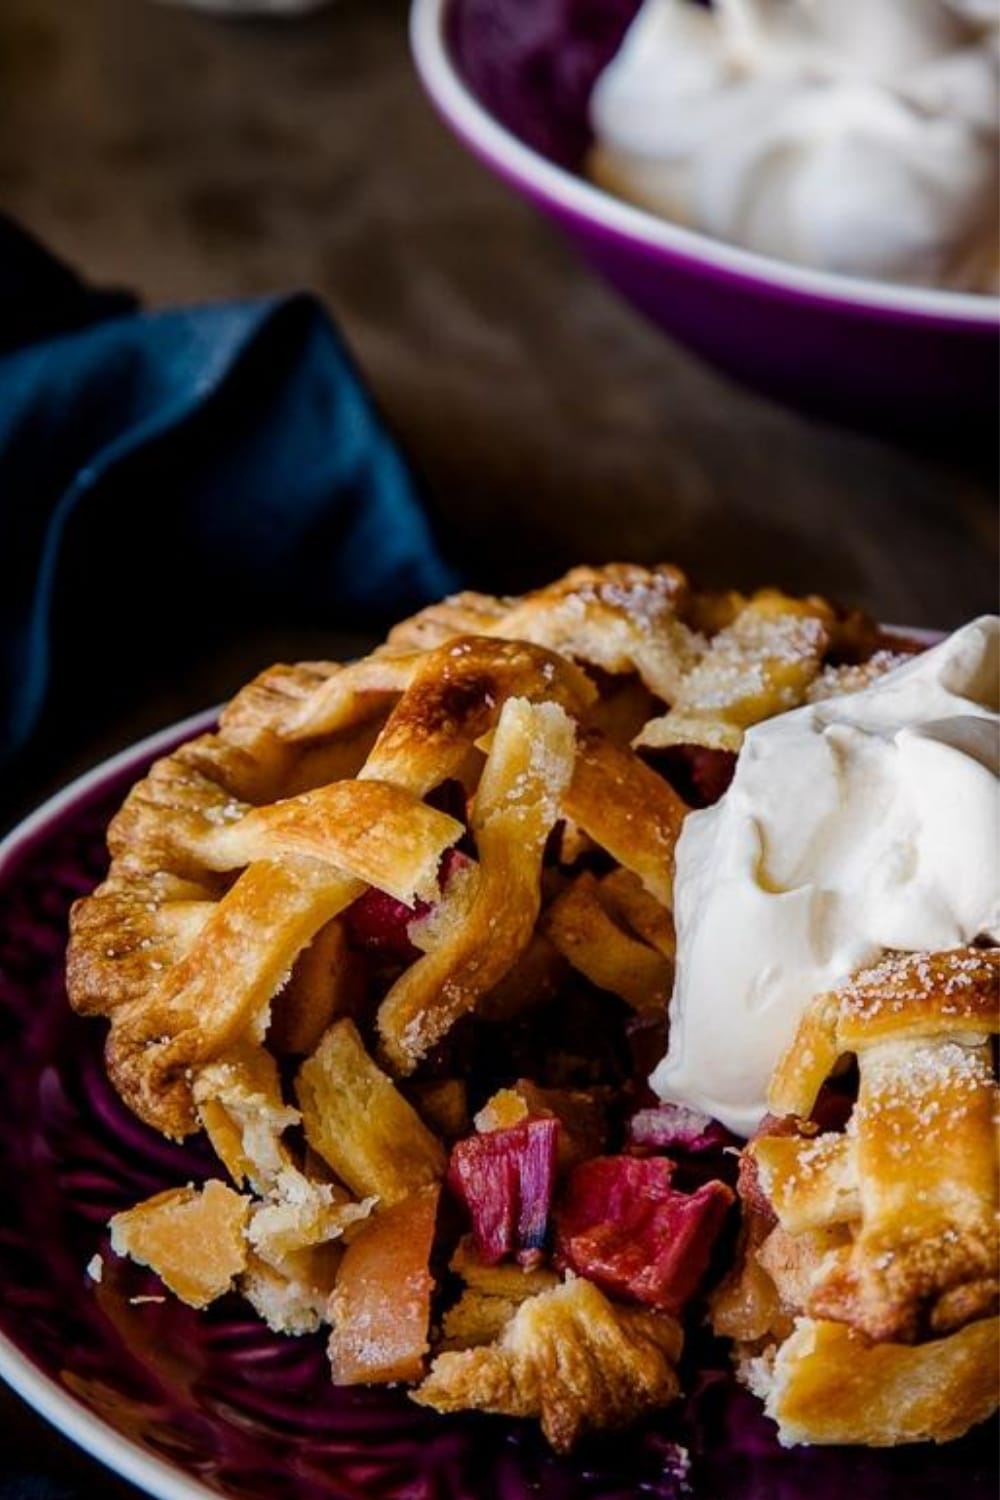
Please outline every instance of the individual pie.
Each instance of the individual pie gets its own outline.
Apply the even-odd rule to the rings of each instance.
[[[216,728],[158,761],[111,822],[108,878],[74,909],[68,967],[69,997],[79,1013],[107,1018],[107,1073],[124,1100],[149,1126],[176,1140],[204,1131],[219,1160],[219,1175],[204,1185],[168,1189],[111,1220],[112,1249],[152,1267],[179,1298],[200,1307],[235,1289],[277,1330],[297,1335],[328,1326],[332,1377],[340,1383],[407,1381],[422,1404],[538,1416],[553,1445],[565,1450],[589,1429],[618,1426],[676,1397],[684,1319],[710,1282],[735,1209],[723,1169],[690,1177],[681,1159],[695,1137],[645,1104],[644,1077],[663,1046],[675,948],[671,908],[674,847],[687,810],[722,793],[747,726],[813,697],[857,689],[912,649],[817,598],[696,592],[675,567],[578,568],[552,586],[513,600],[463,593],[404,622],[363,661],[273,666],[234,698]],[[854,1259],[829,1284],[823,1319],[852,1337],[885,1338],[869,1321]],[[946,1341],[985,1325],[979,1282],[963,1273],[933,1303]],[[821,1226],[847,1254],[850,1217]],[[923,1290],[913,1329],[926,1335]]]

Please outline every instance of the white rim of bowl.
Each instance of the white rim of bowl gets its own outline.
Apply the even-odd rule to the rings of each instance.
[[[457,134],[503,172],[554,207],[651,248],[681,254],[715,270],[768,284],[779,291],[800,293],[829,302],[844,302],[919,318],[946,319],[986,329],[1000,326],[1000,296],[916,287],[809,269],[748,251],[672,223],[616,197],[542,157],[496,121],[462,81],[450,56],[445,30],[448,11],[454,0],[412,0],[410,15],[410,42],[417,70],[432,101]]]

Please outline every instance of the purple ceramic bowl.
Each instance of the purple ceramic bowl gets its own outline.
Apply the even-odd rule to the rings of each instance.
[[[914,287],[815,271],[747,251],[669,222],[589,184],[577,170],[588,141],[587,102],[597,74],[615,52],[639,0],[413,0],[410,37],[418,71],[433,103],[452,130],[483,163],[541,209],[561,228],[588,262],[663,331],[754,388],[806,411],[902,437],[981,441],[996,430],[1000,382],[1000,298]]]

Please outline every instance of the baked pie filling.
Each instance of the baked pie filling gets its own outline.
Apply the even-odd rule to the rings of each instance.
[[[997,1029],[997,950],[982,945],[891,956],[814,999],[772,1078],[768,1117],[747,1146],[695,1107],[656,1099],[645,1080],[664,1051],[677,956],[673,915],[675,851],[687,814],[724,796],[748,728],[807,702],[861,691],[921,649],[817,598],[696,592],[675,567],[585,567],[522,599],[459,594],[403,623],[365,660],[270,668],[224,710],[217,730],[171,752],[134,788],[109,829],[110,873],[73,911],[67,983],[76,1010],[108,1019],[107,1071],[122,1098],[149,1125],[174,1140],[204,1131],[220,1162],[217,1179],[153,1196],[111,1220],[111,1248],[151,1267],[174,1294],[197,1308],[238,1291],[276,1331],[300,1335],[325,1327],[337,1384],[406,1382],[415,1401],[443,1412],[471,1409],[538,1418],[553,1447],[565,1452],[587,1431],[621,1426],[676,1399],[685,1323],[706,1311],[787,1442],[890,1443],[955,1437],[996,1408],[996,1093],[990,1039]]]

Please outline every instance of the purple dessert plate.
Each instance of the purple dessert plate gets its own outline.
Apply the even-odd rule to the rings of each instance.
[[[660,329],[755,389],[809,412],[911,439],[979,442],[997,430],[1000,298],[902,285],[813,270],[748,251],[673,223],[615,197],[586,180],[580,171],[590,135],[586,114],[591,87],[640,6],[637,0],[412,0],[411,41],[416,65],[429,97],[451,130],[487,167],[551,218],[591,266]]]
[[[201,1144],[170,1144],[135,1120],[108,1085],[102,1064],[103,1022],[78,1018],[67,1005],[63,977],[69,907],[99,881],[106,866],[105,829],[128,787],[156,757],[213,722],[210,712],[144,741],[80,779],[41,808],[0,845],[0,1033],[4,1068],[0,1099],[0,1375],[49,1421],[106,1465],[163,1500],[221,1495],[246,1500],[630,1500],[641,1494],[653,1500],[831,1500],[850,1492],[871,1500],[900,1495],[916,1500],[961,1493],[964,1500],[985,1500],[996,1493],[995,1431],[989,1424],[946,1448],[781,1450],[757,1402],[735,1387],[724,1349],[694,1333],[682,1402],[626,1434],[587,1442],[568,1460],[553,1456],[534,1425],[472,1415],[443,1419],[412,1404],[400,1390],[332,1388],[321,1336],[292,1339],[270,1333],[234,1294],[199,1314],[164,1295],[157,1278],[110,1253],[106,1227],[109,1215],[163,1188],[216,1174],[219,1166]]]

